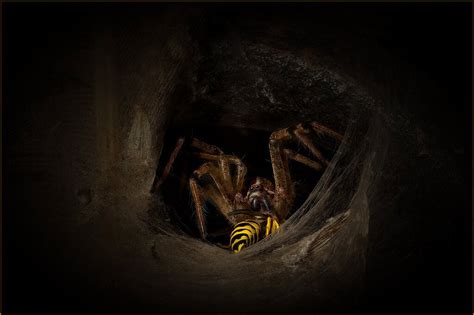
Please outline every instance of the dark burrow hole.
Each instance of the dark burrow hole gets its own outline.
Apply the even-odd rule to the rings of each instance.
[[[193,64],[187,75],[191,80],[177,81],[175,90],[169,100],[171,110],[164,134],[162,150],[157,169],[157,178],[161,177],[162,172],[180,136],[195,137],[205,142],[220,147],[224,153],[238,156],[247,167],[247,174],[242,193],[244,196],[251,181],[258,176],[274,181],[268,146],[269,137],[272,132],[280,128],[291,127],[301,122],[318,121],[342,133],[347,122],[349,108],[343,100],[352,97],[343,80],[334,78],[328,71],[314,70],[311,61],[300,55],[297,59],[301,61],[295,63],[291,28],[279,35],[278,40],[267,41],[275,35],[260,34],[261,38],[255,38],[252,32],[236,32],[233,21],[239,22],[239,31],[253,28],[233,13],[228,12],[233,18],[228,19],[226,14],[210,14],[207,21],[202,27],[193,29],[192,34],[198,48],[188,60]],[[156,205],[156,213],[165,209],[173,226],[193,237],[199,237],[194,214],[194,206],[189,188],[189,177],[204,161],[192,155],[190,150],[181,150],[168,177],[158,190],[152,190],[166,206]],[[290,161],[290,172],[296,195],[296,199],[287,219],[302,205],[323,174],[297,162]],[[208,240],[214,243],[227,244],[231,226],[212,204],[206,202]],[[315,140],[326,159],[330,160],[335,152],[334,143],[313,135]],[[305,148],[295,142],[290,148],[309,157],[313,157]],[[311,43],[311,36],[303,40]],[[159,221],[159,214],[154,221]]]
[[[270,134],[275,130],[266,130],[247,127],[238,127],[187,119],[181,120],[179,116],[166,130],[163,147],[156,172],[155,181],[159,180],[168,161],[180,138],[185,137],[185,143],[174,161],[173,166],[166,180],[156,189],[152,189],[154,194],[164,202],[172,225],[176,227],[191,237],[200,238],[195,218],[194,205],[189,187],[189,179],[194,171],[206,161],[194,155],[200,150],[186,146],[190,138],[196,138],[209,144],[219,147],[225,154],[230,154],[239,157],[247,168],[247,173],[241,194],[245,195],[250,184],[257,176],[267,178],[274,183],[272,167],[268,146]],[[314,188],[325,170],[317,171],[295,161],[289,161],[290,171],[296,195],[296,199],[287,219],[304,203],[310,193]],[[211,202],[206,202],[206,221],[208,233],[208,241],[216,244],[227,245],[232,226]],[[325,157],[330,160],[337,149],[337,144],[313,133],[312,138]],[[312,156],[308,149],[295,141],[287,143],[286,147],[312,158]],[[204,177],[200,182],[202,185],[211,184],[212,180],[208,177]],[[231,175],[235,176],[235,168],[231,166]],[[206,113],[211,117],[215,113]]]

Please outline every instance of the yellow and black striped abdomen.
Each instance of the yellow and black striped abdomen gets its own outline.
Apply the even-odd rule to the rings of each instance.
[[[279,224],[277,220],[270,217],[265,218],[267,219],[261,220],[247,220],[240,222],[235,225],[230,237],[230,245],[231,249],[234,253],[238,253],[243,249],[255,243],[279,229]]]

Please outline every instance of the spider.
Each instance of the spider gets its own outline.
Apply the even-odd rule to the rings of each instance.
[[[244,187],[247,169],[244,163],[236,155],[228,155],[216,146],[208,144],[194,137],[188,138],[183,137],[179,138],[162,173],[161,178],[156,177],[152,188],[152,192],[160,186],[168,175],[177,156],[186,142],[188,146],[198,150],[193,154],[206,162],[194,171],[189,181],[189,186],[195,208],[196,222],[201,238],[205,240],[207,236],[207,231],[205,215],[205,206],[207,202],[212,203],[233,228],[230,238],[229,248],[236,253],[278,230],[294,205],[295,193],[289,170],[289,160],[293,160],[317,171],[322,171],[329,163],[313,141],[314,135],[339,144],[344,137],[339,133],[314,121],[274,131],[269,138],[269,148],[274,181],[261,177],[257,177],[251,181],[247,191]],[[305,147],[311,153],[312,158],[296,152],[286,146],[291,142],[296,142]]]

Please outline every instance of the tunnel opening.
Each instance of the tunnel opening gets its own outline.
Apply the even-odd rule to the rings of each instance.
[[[301,284],[293,290],[300,296],[288,297],[306,311],[314,301],[314,295],[318,296],[318,304],[331,306],[330,296],[340,296],[352,290],[361,294],[367,233],[368,217],[364,194],[367,188],[360,185],[362,172],[366,163],[369,140],[363,140],[372,121],[373,97],[337,63],[338,56],[333,55],[332,44],[318,41],[313,35],[322,34],[315,28],[302,36],[301,25],[291,25],[288,16],[280,20],[240,19],[226,20],[225,16],[203,11],[203,18],[196,24],[189,20],[184,23],[191,29],[185,36],[188,53],[168,64],[170,73],[177,73],[177,64],[181,72],[167,81],[150,82],[152,91],[166,87],[169,96],[160,102],[151,102],[142,107],[150,122],[155,153],[158,160],[149,174],[159,174],[181,136],[194,136],[242,159],[248,168],[246,186],[255,175],[273,179],[268,147],[269,136],[275,130],[314,120],[346,136],[349,142],[334,148],[322,138],[313,139],[331,164],[326,171],[318,173],[296,162],[290,162],[291,175],[295,185],[296,201],[280,232],[266,238],[235,255],[219,246],[229,244],[230,226],[211,203],[207,205],[208,242],[200,240],[187,178],[204,162],[180,153],[170,175],[158,192],[152,193],[145,218],[148,227],[154,234],[151,249],[153,260],[150,264],[162,266],[171,272],[160,275],[160,293],[174,287],[177,292],[187,292],[198,285],[201,294],[214,295],[221,305],[226,305],[230,295],[243,300],[242,307],[225,308],[232,311],[248,309],[245,305],[256,304],[252,310],[265,310],[265,301],[272,296],[262,291],[261,283],[276,296],[287,296],[287,283]],[[352,274],[337,285],[317,273],[328,268],[334,273],[349,261]],[[280,311],[293,311],[283,299],[271,308]],[[204,300],[192,300],[196,309],[206,309]],[[169,54],[173,57],[177,54],[173,45],[177,38],[171,37]],[[304,154],[306,149],[295,144],[291,149]],[[249,291],[244,297],[236,292],[244,287]],[[182,304],[178,297],[172,297],[172,304]],[[295,35],[306,46],[295,45]],[[318,282],[306,283],[308,274]],[[274,278],[284,279],[278,284],[271,283]],[[250,277],[259,280],[251,283],[245,280]],[[343,248],[343,251],[330,251],[333,247]],[[307,284],[311,290],[303,289]],[[150,190],[151,181],[146,184]]]
[[[303,50],[293,42],[292,37],[301,35],[292,23],[294,17],[283,17],[280,28],[274,29],[274,22],[261,23],[256,19],[239,19],[238,15],[230,14],[231,20],[227,19],[227,9],[216,15],[211,10],[204,13],[205,18],[191,28],[190,35],[193,42],[193,50],[187,61],[189,65],[186,76],[177,82],[173,98],[167,102],[171,103],[168,121],[160,132],[164,134],[160,142],[162,147],[155,176],[159,176],[180,136],[193,136],[207,143],[218,146],[227,154],[232,154],[242,159],[248,170],[244,190],[248,187],[249,181],[258,176],[274,181],[268,146],[269,137],[272,132],[285,127],[294,127],[299,123],[315,121],[343,134],[348,125],[354,107],[367,101],[367,97],[353,87],[353,82],[339,73],[332,63],[321,57],[326,47],[311,48]],[[204,162],[186,153],[180,152],[169,177],[160,190],[153,195],[159,200],[154,206],[159,211],[164,203],[171,223],[177,230],[195,238],[199,235],[195,220],[192,200],[189,189],[188,180],[192,173]],[[290,164],[290,171],[296,194],[296,199],[287,219],[306,201],[323,174],[293,160]],[[212,243],[227,244],[230,226],[213,205],[207,203],[208,236]],[[337,145],[324,137],[314,137],[315,143],[329,162],[337,150]],[[306,148],[295,141],[288,146],[291,150],[310,156]],[[310,32],[300,41],[314,45]],[[262,28],[255,34],[255,28]]]
[[[247,172],[241,194],[245,196],[251,182],[257,177],[262,177],[268,179],[274,183],[273,172],[268,146],[271,133],[276,130],[258,129],[251,126],[235,126],[214,122],[209,123],[208,117],[216,117],[216,110],[208,110],[200,113],[204,119],[200,121],[195,114],[189,116],[194,119],[186,119],[187,115],[176,116],[167,128],[163,141],[163,146],[152,187],[152,192],[163,204],[159,203],[160,208],[164,203],[171,224],[189,236],[196,238],[200,238],[196,220],[195,206],[193,202],[189,185],[189,181],[194,171],[207,161],[195,155],[201,150],[184,145],[179,150],[165,181],[156,189],[155,184],[163,175],[163,171],[178,143],[179,139],[185,139],[185,143],[195,138],[218,147],[226,154],[240,158],[247,168]],[[291,178],[295,192],[295,201],[286,219],[290,218],[293,213],[304,203],[322,175],[324,170],[316,170],[295,161],[290,160],[289,165]],[[207,241],[223,246],[228,245],[232,226],[210,200],[206,200],[205,209],[208,234]],[[326,159],[330,161],[337,149],[338,143],[323,136],[313,135],[312,139]],[[285,143],[285,147],[308,157],[312,156],[310,151],[295,139]],[[236,168],[231,166],[231,175],[234,179],[236,175]],[[209,178],[204,178],[203,184],[213,184]],[[262,121],[266,119],[265,115],[261,115]]]

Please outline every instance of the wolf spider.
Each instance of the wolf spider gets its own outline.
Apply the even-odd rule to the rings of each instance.
[[[248,190],[244,189],[247,169],[244,163],[236,156],[226,154],[216,146],[208,144],[195,138],[179,138],[174,149],[163,171],[161,178],[156,177],[152,189],[157,189],[167,177],[178,154],[186,141],[188,146],[199,150],[193,154],[205,162],[193,174],[189,181],[189,186],[195,207],[197,225],[202,240],[207,238],[207,230],[204,210],[206,202],[211,202],[230,224],[234,226],[234,231],[231,235],[231,246],[240,245],[233,251],[238,252],[243,247],[255,242],[266,224],[266,236],[278,229],[280,224],[285,220],[293,206],[295,198],[295,193],[289,170],[289,159],[293,160],[303,164],[317,171],[322,171],[329,163],[312,140],[314,134],[337,143],[342,141],[343,136],[337,132],[316,122],[299,123],[296,127],[280,129],[272,133],[269,140],[269,148],[274,180],[274,184],[270,180],[260,177],[255,178],[250,184]],[[291,140],[301,144],[312,154],[312,159],[285,147]],[[248,233],[233,243],[232,239],[236,234]],[[244,238],[248,242],[241,246],[239,240]]]

